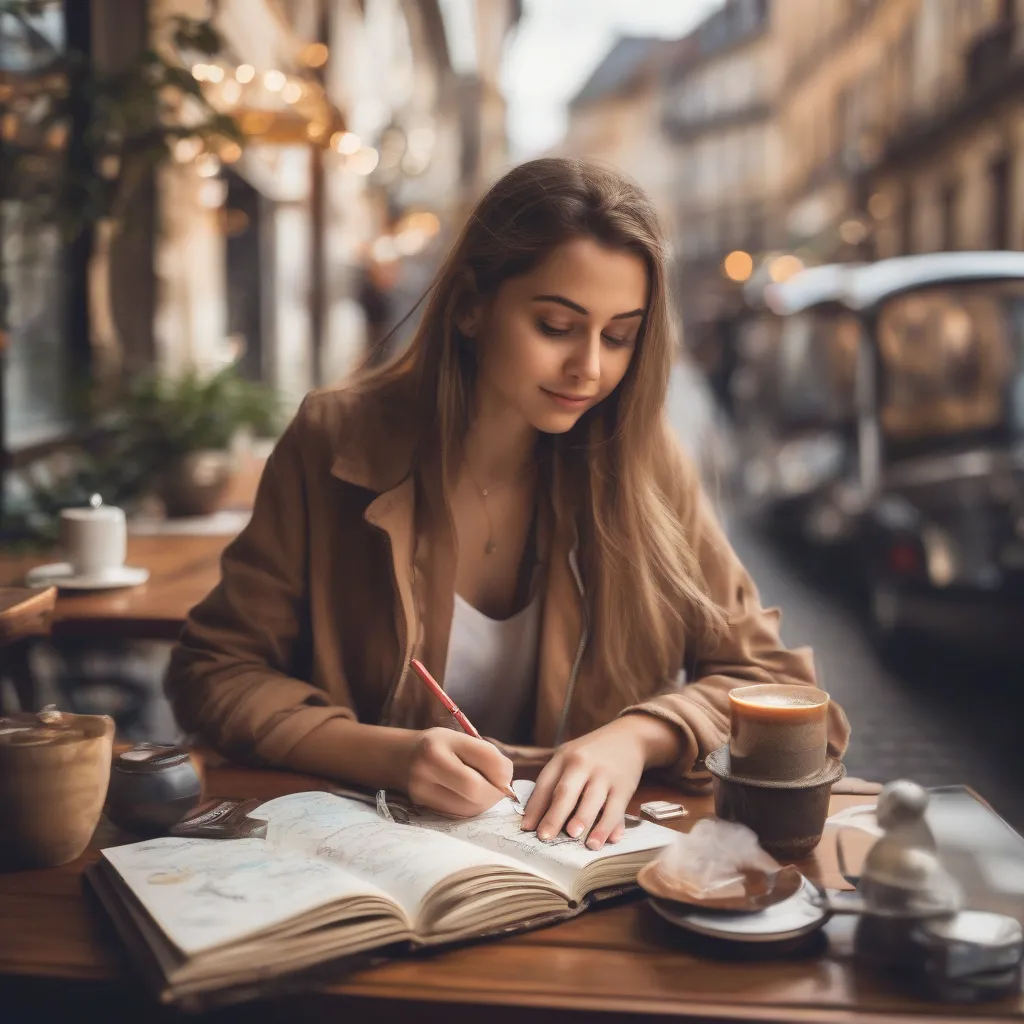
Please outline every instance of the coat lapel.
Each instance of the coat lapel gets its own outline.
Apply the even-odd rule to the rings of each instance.
[[[365,413],[354,426],[358,436],[339,437],[330,473],[338,479],[375,493],[364,513],[364,520],[388,536],[393,573],[399,660],[378,723],[421,729],[444,719],[429,692],[411,677],[409,660],[419,656],[443,686],[454,603],[454,584],[457,555],[454,531],[445,498],[439,459],[425,459],[416,466],[416,438],[409,415],[409,405],[390,402]],[[563,717],[566,693],[585,627],[581,596],[569,563],[578,538],[571,519],[560,519],[549,506],[540,520],[539,549],[548,553],[538,658],[536,706],[533,721],[533,743],[547,747],[553,746]],[[571,708],[585,698],[585,665],[579,672]],[[562,739],[575,734],[570,725]]]
[[[340,439],[330,471],[334,477],[377,494],[364,511],[364,520],[387,535],[395,593],[395,617],[399,648],[395,675],[390,684],[378,724],[422,728],[446,719],[442,709],[409,671],[410,658],[420,657],[442,685],[454,602],[455,552],[454,537],[444,495],[439,459],[416,457],[416,438],[408,414],[409,404],[387,403],[373,409],[355,426],[359,436]]]
[[[537,695],[533,734],[534,744],[550,747],[554,745],[563,716],[570,677],[584,631],[584,618],[581,595],[571,568],[570,555],[576,548],[576,532],[573,523],[552,518],[553,526],[546,577],[546,587],[538,659]]]
[[[415,543],[414,517],[415,503],[415,484],[411,474],[395,487],[378,495],[363,512],[365,521],[383,531],[388,538],[395,585],[395,614],[400,648],[395,677],[391,682],[390,689],[381,712],[380,725],[392,722],[396,702],[401,691],[419,627],[410,571]]]

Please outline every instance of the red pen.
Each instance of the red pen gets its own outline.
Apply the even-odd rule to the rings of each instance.
[[[422,681],[433,694],[452,715],[467,734],[478,739],[482,738],[479,732],[446,692],[441,687],[422,663],[417,659],[413,658],[410,662],[411,666]],[[522,806],[519,798],[510,785],[504,790],[517,806]]]

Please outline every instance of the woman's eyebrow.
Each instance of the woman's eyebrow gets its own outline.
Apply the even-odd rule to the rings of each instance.
[[[558,303],[582,315],[589,315],[589,311],[585,308],[563,296],[551,294],[534,296],[532,301],[539,302],[543,301]],[[644,309],[637,309],[632,311],[614,315],[611,319],[615,320],[622,319],[627,319],[644,315]]]

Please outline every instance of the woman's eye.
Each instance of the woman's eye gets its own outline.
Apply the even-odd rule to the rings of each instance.
[[[625,347],[631,345],[631,339],[627,337],[618,337],[607,335],[603,335],[604,340],[613,347]]]
[[[566,335],[570,332],[570,328],[560,328],[553,325],[542,319],[537,322],[538,328],[543,334],[554,337],[558,337]]]

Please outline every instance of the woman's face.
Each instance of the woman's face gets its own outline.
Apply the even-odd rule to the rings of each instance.
[[[506,411],[520,415],[531,427],[546,433],[566,433],[586,411],[605,399],[620,383],[632,359],[648,298],[648,274],[643,260],[633,252],[605,247],[589,238],[579,238],[559,246],[530,273],[504,281],[494,296],[477,304],[459,319],[460,330],[474,339],[478,347],[478,403],[501,403]]]

